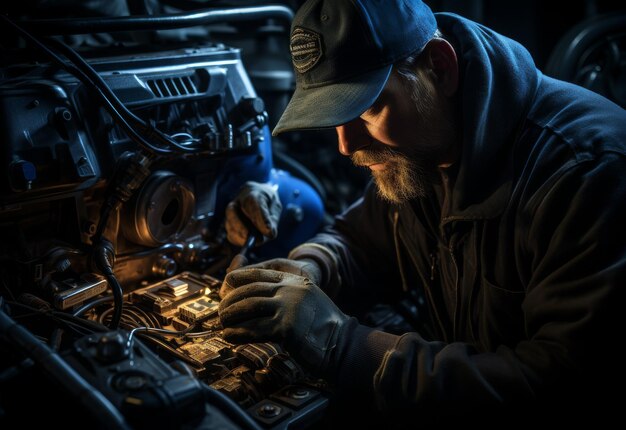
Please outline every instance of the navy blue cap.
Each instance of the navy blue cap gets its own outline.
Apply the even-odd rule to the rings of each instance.
[[[436,21],[431,9],[420,0],[307,0],[297,12],[292,23],[290,45],[292,61],[296,75],[296,89],[286,109],[273,131],[273,135],[287,131],[333,127],[346,123],[359,116],[373,104],[386,84],[394,63],[420,51],[433,36],[437,27]]]

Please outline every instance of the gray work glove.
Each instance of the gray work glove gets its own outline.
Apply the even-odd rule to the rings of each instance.
[[[322,275],[320,267],[314,262],[310,260],[293,260],[282,258],[277,258],[244,267],[247,269],[268,269],[292,274],[305,277],[315,284],[319,286],[322,279]],[[220,298],[223,298],[235,288],[231,285],[224,281],[219,291]],[[239,267],[243,266],[245,264],[241,264]],[[226,272],[230,273],[231,269]]]
[[[253,226],[264,237],[257,237],[257,246],[263,243],[268,239],[274,239],[277,235],[277,230],[282,208],[276,186],[256,182],[247,181],[237,196],[226,206],[226,217],[225,224],[228,241],[237,246],[243,246],[249,233],[249,225]]]
[[[300,363],[306,366],[314,373],[321,376],[333,371],[338,362],[333,354],[343,327],[351,319],[341,312],[328,296],[309,279],[305,277],[273,270],[246,267],[232,271],[223,282],[233,289],[219,304],[219,315],[223,328],[223,336],[225,340],[235,343],[250,343],[271,341],[281,343],[288,352]]]

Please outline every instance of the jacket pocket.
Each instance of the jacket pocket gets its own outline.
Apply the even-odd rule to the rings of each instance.
[[[500,345],[506,345],[513,348],[519,341],[524,340],[524,315],[522,309],[522,304],[526,296],[525,291],[512,291],[499,286],[482,276],[473,308],[473,333],[476,341],[480,343],[486,350],[493,351]]]

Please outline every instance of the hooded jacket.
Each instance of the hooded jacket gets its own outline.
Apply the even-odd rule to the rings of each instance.
[[[415,290],[425,299],[426,323],[422,330],[397,336],[372,329],[353,320],[344,328],[335,352],[337,372],[334,377],[340,393],[374,401],[380,410],[401,421],[406,415],[436,422],[444,417],[482,417],[501,411],[528,418],[528,412],[551,413],[556,420],[616,412],[607,387],[623,388],[619,350],[625,327],[621,319],[626,275],[626,111],[604,98],[580,87],[549,78],[537,70],[529,53],[520,45],[483,26],[452,14],[436,14],[439,27],[455,43],[461,75],[462,154],[459,162],[447,172],[430,197],[397,206],[381,200],[371,185],[363,197],[337,218],[334,226],[309,241],[330,250],[341,279],[340,290],[328,293],[347,308],[354,302]],[[295,251],[292,259],[307,254],[306,245]]]

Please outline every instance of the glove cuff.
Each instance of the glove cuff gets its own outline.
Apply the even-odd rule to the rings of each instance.
[[[375,405],[374,377],[382,363],[386,353],[394,348],[401,336],[395,335],[374,329],[360,324],[356,318],[352,317],[345,324],[340,334],[331,365],[331,371],[328,377],[334,382],[342,397],[353,398],[358,397],[370,403]]]
[[[321,272],[321,281],[319,286],[332,300],[336,297],[341,284],[341,279],[338,270],[338,265],[336,257],[328,248],[316,243],[305,243],[295,248],[289,253],[288,258],[294,260],[310,260],[317,264]]]

